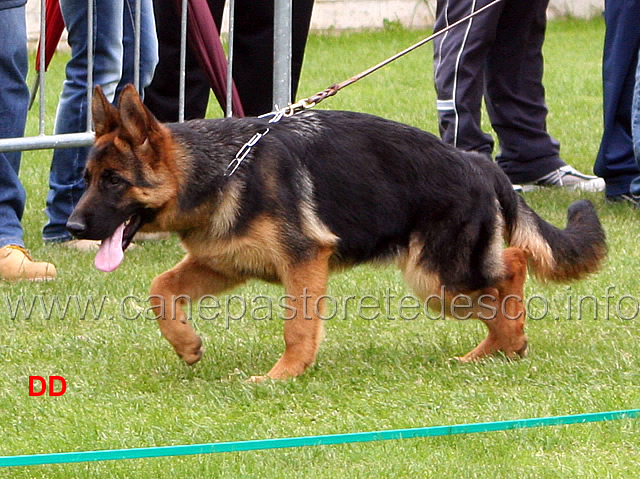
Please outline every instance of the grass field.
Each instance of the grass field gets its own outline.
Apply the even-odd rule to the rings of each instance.
[[[177,240],[145,244],[129,252],[123,267],[109,275],[93,269],[93,255],[43,245],[40,235],[51,151],[25,152],[21,177],[30,196],[25,217],[26,240],[35,258],[51,260],[58,268],[59,280],[45,284],[0,284],[0,455],[10,455],[202,443],[441,425],[640,408],[640,317],[638,313],[640,213],[625,205],[606,204],[602,195],[547,190],[526,194],[527,202],[553,224],[564,225],[567,205],[582,196],[594,201],[608,235],[610,254],[602,273],[573,285],[550,285],[528,280],[527,295],[548,299],[532,302],[527,331],[530,342],[529,356],[517,363],[494,357],[479,364],[459,364],[451,359],[470,350],[484,337],[485,329],[479,322],[431,320],[423,314],[412,320],[359,318],[354,312],[326,322],[326,335],[316,365],[300,378],[286,382],[246,383],[247,376],[266,373],[283,350],[280,319],[194,320],[207,348],[203,360],[188,368],[175,355],[153,321],[144,318],[148,291],[152,278],[175,264],[183,256]],[[640,473],[640,421],[626,421],[378,443],[109,462],[0,469],[0,477],[23,478],[199,477],[348,478],[383,477],[637,477]],[[588,22],[569,20],[550,23],[545,49],[549,131],[561,141],[563,159],[584,171],[591,171],[601,133],[601,56],[604,26],[600,19]],[[437,131],[430,47],[425,47],[324,102],[322,108],[364,111]],[[428,34],[391,28],[381,32],[311,35],[299,96],[305,97],[360,71]],[[361,267],[334,277],[329,290],[334,297],[394,294],[396,298],[408,292],[395,269]],[[61,375],[68,381],[64,397],[28,397],[29,375]],[[58,54],[48,77],[48,121],[51,128],[66,56]],[[257,295],[280,296],[281,288],[255,282],[233,292],[249,301]],[[56,298],[69,309],[63,320],[61,311],[44,312]],[[31,315],[17,310],[20,300],[34,307]],[[37,134],[36,109],[30,119],[29,134]],[[82,311],[90,297],[102,311]],[[219,109],[211,106],[211,116],[219,116]],[[230,313],[239,314],[235,303]]]

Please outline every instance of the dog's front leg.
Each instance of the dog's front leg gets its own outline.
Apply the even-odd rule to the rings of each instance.
[[[255,382],[260,382],[268,377],[274,379],[285,379],[302,374],[315,360],[318,348],[322,339],[323,327],[321,316],[324,305],[321,296],[325,294],[328,277],[328,261],[333,251],[323,248],[311,259],[302,263],[288,266],[282,280],[287,296],[287,311],[284,318],[284,330],[285,352],[266,376],[255,376],[250,379]]]
[[[150,300],[160,328],[163,335],[171,344],[179,356],[189,365],[193,364],[201,358],[203,352],[201,340],[195,332],[184,312],[183,308],[189,301],[194,302],[206,294],[215,294],[239,284],[239,281],[229,279],[201,264],[187,255],[183,260],[170,270],[156,277],[152,283]]]

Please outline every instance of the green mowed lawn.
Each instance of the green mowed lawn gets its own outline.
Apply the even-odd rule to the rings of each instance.
[[[453,359],[473,348],[485,335],[485,327],[477,321],[444,321],[424,314],[404,319],[398,314],[401,296],[409,293],[395,269],[365,266],[332,277],[329,293],[339,299],[354,295],[371,303],[389,298],[389,308],[370,309],[363,315],[352,305],[325,322],[326,335],[316,364],[304,376],[286,382],[246,383],[248,376],[266,373],[282,352],[282,321],[277,307],[269,318],[258,306],[277,301],[283,290],[257,281],[219,297],[221,314],[213,318],[211,303],[191,312],[206,349],[204,358],[192,368],[180,362],[149,316],[145,300],[152,278],[175,264],[183,255],[177,239],[140,245],[128,253],[122,268],[108,275],[93,268],[93,255],[43,245],[40,235],[51,151],[25,152],[21,177],[30,196],[24,222],[27,242],[35,258],[51,260],[58,268],[59,280],[45,284],[0,284],[0,455],[10,455],[189,444],[433,426],[640,408],[640,315],[638,311],[640,213],[624,205],[606,203],[602,195],[547,190],[526,194],[527,202],[553,224],[564,226],[568,204],[581,197],[594,201],[608,235],[610,255],[601,273],[569,286],[528,281],[530,355],[518,362],[495,357],[477,364],[459,364]],[[640,472],[640,421],[621,421],[435,438],[251,452],[0,469],[0,477],[37,478],[98,477],[421,477],[636,477]],[[590,173],[601,135],[601,58],[604,24],[598,20],[551,22],[544,51],[550,132],[561,141],[564,160]],[[428,45],[325,101],[320,108],[357,110],[376,114],[437,132],[430,49]],[[390,27],[380,32],[311,35],[299,96],[306,97],[362,70],[429,34]],[[28,396],[28,376],[64,376],[68,389],[62,397]],[[47,127],[50,131],[66,55],[56,56],[48,80]],[[29,134],[38,133],[36,110],[30,116]],[[210,116],[220,116],[219,109],[212,105]],[[243,316],[241,301],[250,307]]]

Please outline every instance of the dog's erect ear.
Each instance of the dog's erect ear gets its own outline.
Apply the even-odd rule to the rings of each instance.
[[[118,127],[119,123],[118,113],[116,109],[107,99],[100,86],[95,86],[92,104],[92,112],[96,138],[100,137],[113,131]]]
[[[121,120],[121,129],[120,136],[134,146],[141,145],[159,129],[159,122],[147,108],[143,104],[134,86],[129,83],[122,91],[118,105],[118,110]]]

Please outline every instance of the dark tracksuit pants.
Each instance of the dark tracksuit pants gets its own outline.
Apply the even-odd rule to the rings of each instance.
[[[274,0],[237,0],[235,6],[235,29],[233,76],[246,116],[255,116],[272,111],[273,42]],[[162,121],[178,121],[180,38],[180,19],[175,0],[154,0],[154,5],[159,45],[159,60],[152,83],[145,91],[145,105]],[[187,45],[185,99],[185,119],[201,118],[205,116],[210,90],[208,79],[200,67],[195,53],[190,49],[188,40]],[[293,4],[292,45],[292,95],[295,100],[314,0],[295,0]],[[207,0],[215,22],[220,31],[225,0]]]
[[[604,14],[606,26],[603,59],[603,68],[604,130],[594,169],[595,173],[606,180],[606,195],[613,196],[629,193],[631,181],[640,175],[640,170],[634,156],[631,127],[631,110],[638,53],[640,46],[640,0],[606,0]]]
[[[441,135],[444,141],[465,150],[473,150],[492,156],[494,144],[492,137],[481,130],[481,104],[484,97],[491,123],[499,139],[500,152],[496,159],[513,183],[533,181],[566,164],[559,158],[559,143],[547,133],[545,94],[542,82],[543,70],[542,48],[546,26],[546,10],[549,0],[505,0],[434,40],[434,74],[438,99],[437,104]],[[437,31],[488,4],[491,0],[438,0],[435,29]]]

